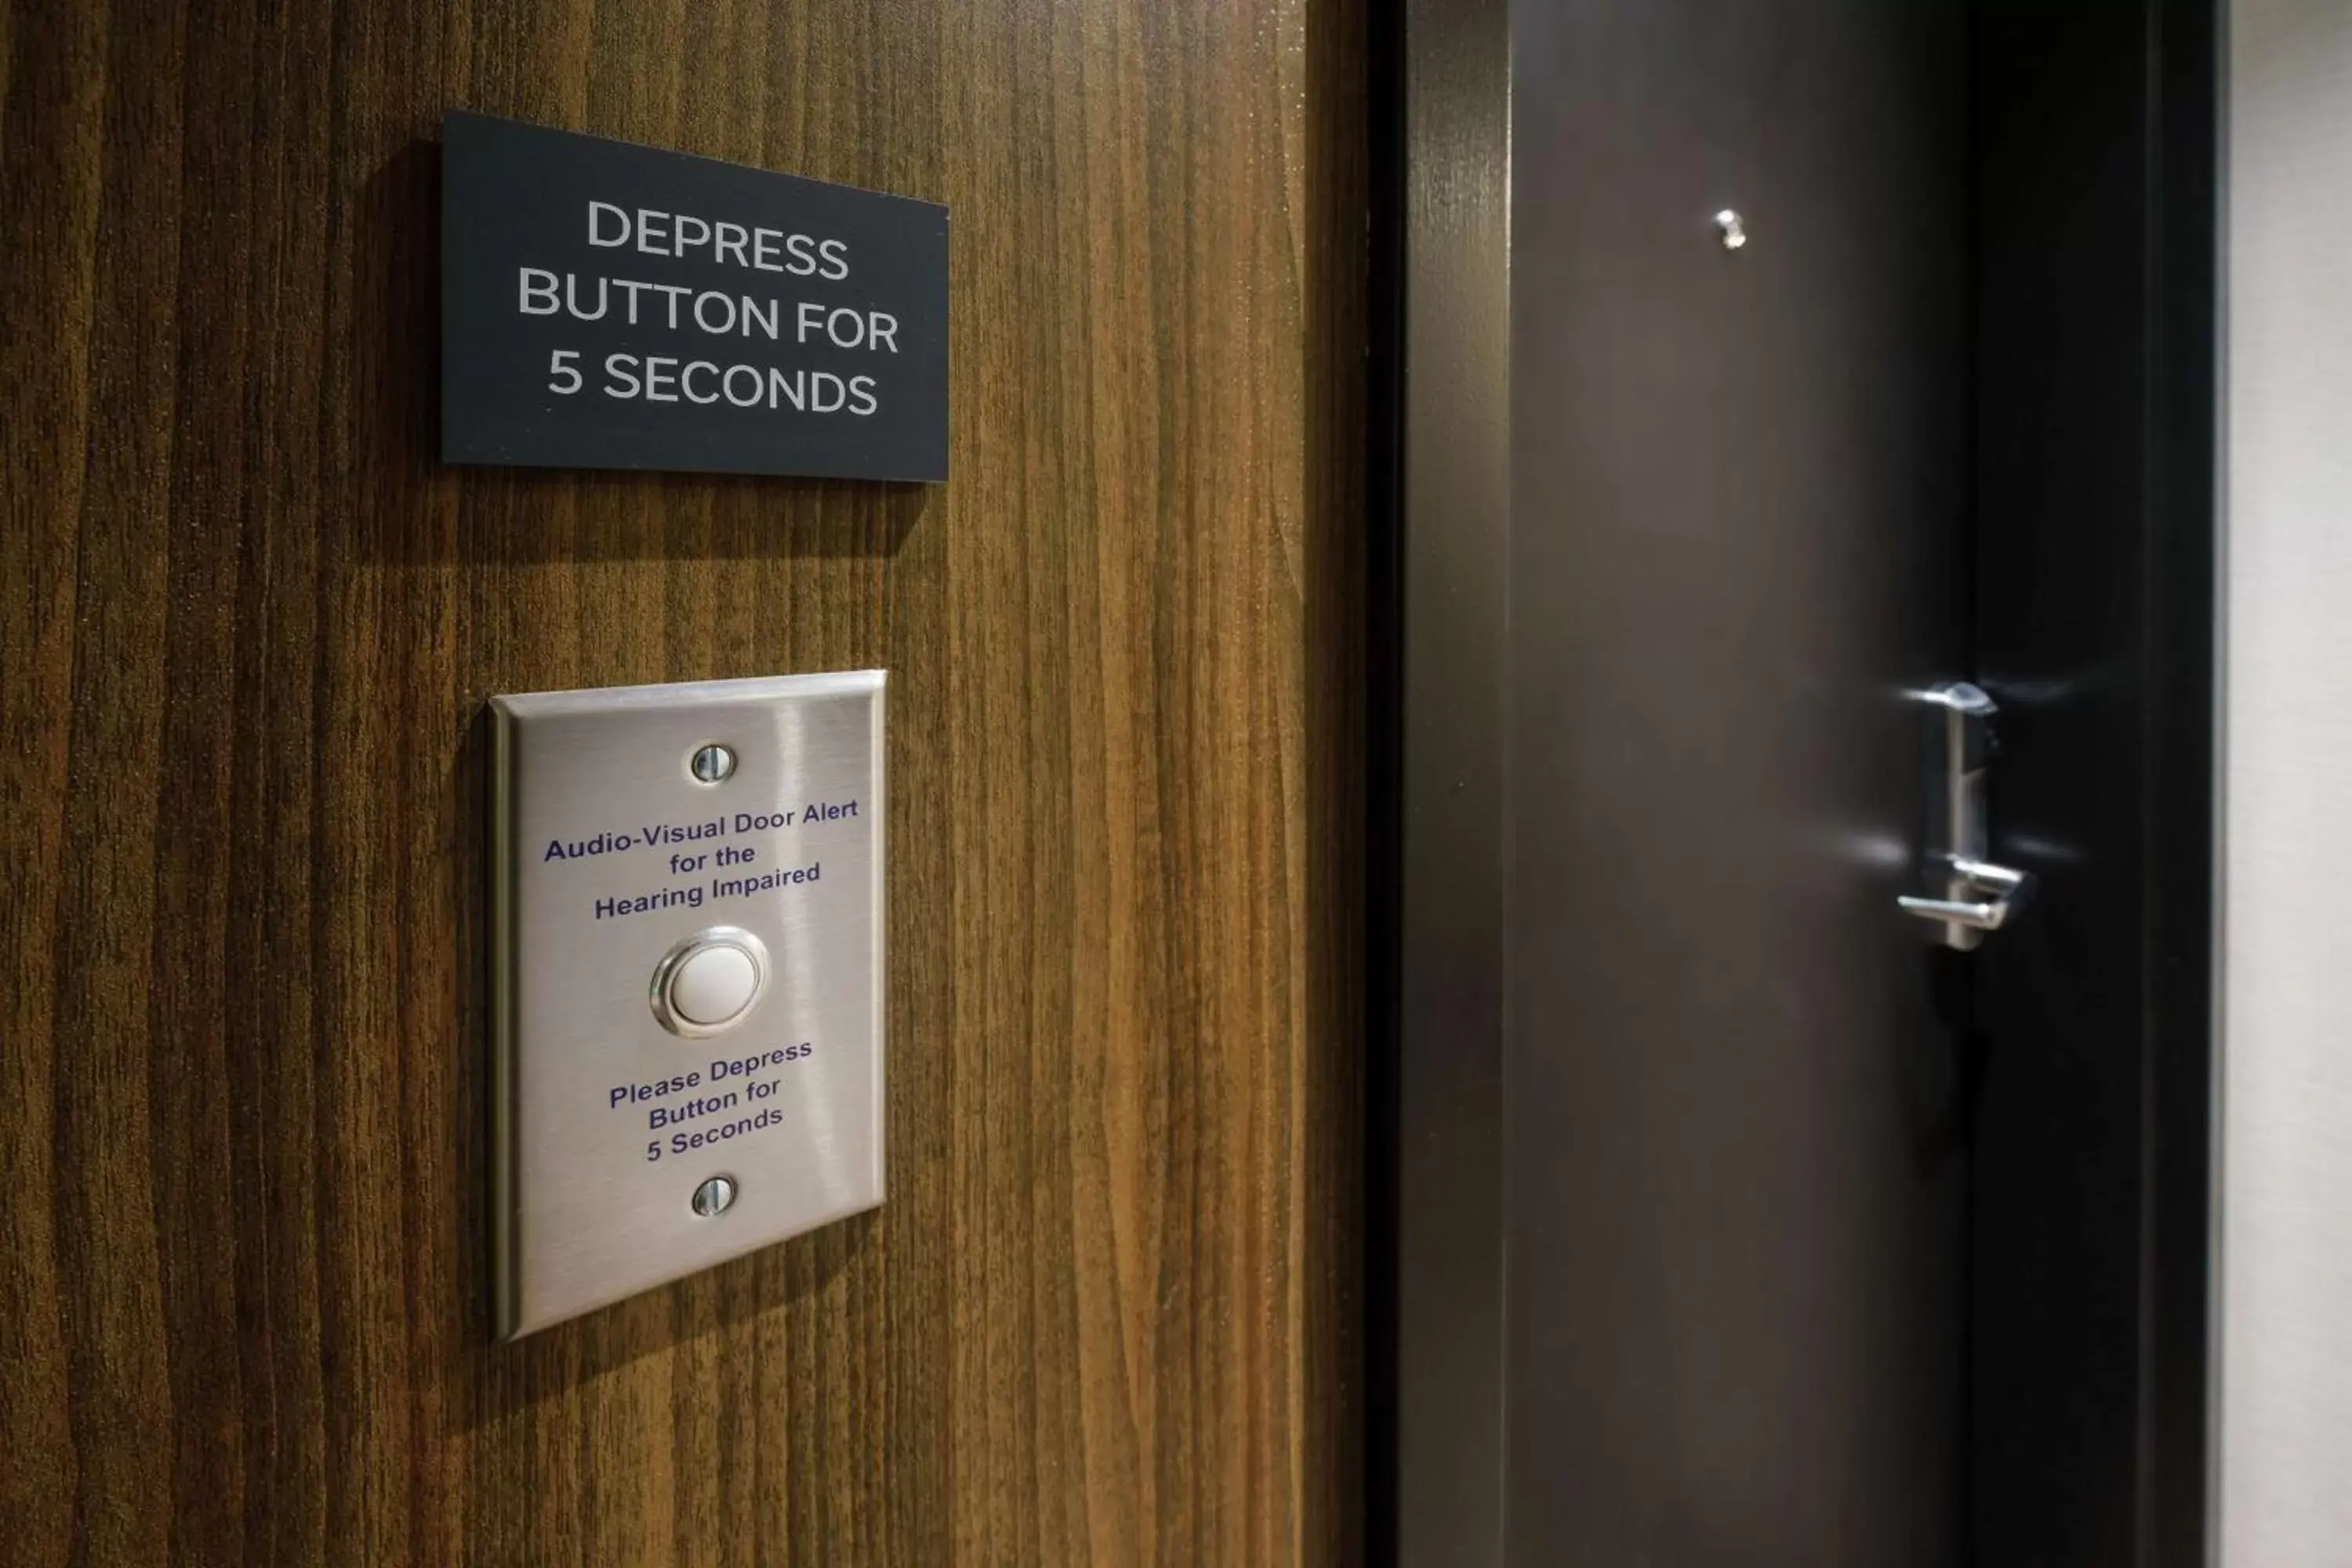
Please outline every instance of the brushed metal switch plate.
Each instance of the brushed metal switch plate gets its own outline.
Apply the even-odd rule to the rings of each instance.
[[[884,672],[866,671],[493,698],[493,1239],[497,1331],[509,1339],[881,1203],[884,1194]],[[680,946],[703,932],[765,958],[761,987],[748,1010],[716,1032],[682,1035],[663,1004]],[[731,1202],[698,1213],[696,1194],[719,1176],[731,1183]],[[709,783],[709,761],[714,744],[733,753],[732,770]]]

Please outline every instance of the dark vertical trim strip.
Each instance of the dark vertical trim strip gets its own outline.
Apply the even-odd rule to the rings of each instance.
[[[2214,981],[2219,42],[2216,0],[2090,0],[2056,9],[2028,0],[1982,0],[1978,8],[1975,209],[1979,677],[2004,705],[2004,754],[1995,773],[1996,851],[2044,875],[2035,914],[1980,956],[1978,1002],[1991,1049],[1972,1128],[1971,1490],[1979,1563],[2062,1562],[2091,1568],[2183,1568],[2206,1561],[2211,1513],[2209,1318]]]
[[[1397,1011],[1394,1397],[1397,1561],[1406,1565],[1499,1563],[1502,1553],[1505,1403],[1501,1085],[1505,891],[1504,702],[1509,429],[1509,44],[1505,0],[1404,0],[1402,247],[1401,690]]]
[[[2210,1561],[2212,1551],[2210,1322],[2218,825],[2217,755],[2219,533],[2219,166],[2222,25],[2215,0],[2151,0],[2149,153],[2149,429],[2146,709],[2148,1061],[2140,1450],[2141,1563],[2147,1568],[2186,1568]]]
[[[1403,415],[1402,400],[1404,28],[1402,0],[1374,0],[1367,29],[1369,143],[1366,444],[1367,595],[1365,649],[1367,781],[1365,1158],[1364,1446],[1363,1489],[1367,1561],[1378,1566],[1396,1561],[1399,1488],[1398,1328],[1400,1068],[1402,686],[1401,517]]]

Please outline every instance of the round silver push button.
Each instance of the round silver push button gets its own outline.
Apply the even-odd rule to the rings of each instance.
[[[718,1034],[740,1023],[757,1005],[767,984],[769,966],[765,946],[751,932],[730,927],[716,927],[698,933],[676,944],[656,967],[651,986],[651,1005],[656,1019],[672,1033],[689,1037]]]

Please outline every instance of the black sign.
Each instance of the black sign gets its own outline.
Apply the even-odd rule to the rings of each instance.
[[[947,478],[948,210],[941,205],[455,110],[445,116],[442,455],[448,462],[788,474],[933,481]]]

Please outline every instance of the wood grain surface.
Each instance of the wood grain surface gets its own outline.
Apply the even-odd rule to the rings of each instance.
[[[1364,44],[1348,0],[0,0],[0,1558],[20,1564],[1280,1563],[1347,1562],[1357,1551]],[[485,1289],[481,704],[491,692],[872,666],[891,668],[889,1202],[881,1210],[502,1348],[488,1342]],[[947,202],[953,207],[952,480],[942,488],[445,468],[435,461],[438,113],[459,105]]]

